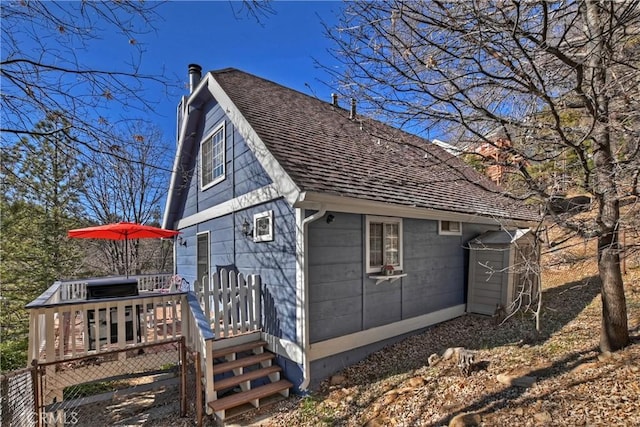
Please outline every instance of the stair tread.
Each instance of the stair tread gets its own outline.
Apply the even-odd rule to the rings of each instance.
[[[246,381],[250,381],[264,377],[281,371],[281,368],[277,365],[273,365],[271,366],[247,372],[241,375],[234,376],[222,379],[214,382],[214,390],[221,390],[235,386],[241,383]]]
[[[253,348],[263,347],[267,345],[266,341],[261,340],[252,342],[224,348],[213,350],[212,355],[214,359],[216,358],[223,357],[228,354],[240,352],[255,349]]]
[[[232,370],[237,368],[244,367],[259,363],[263,361],[269,360],[274,358],[276,356],[272,353],[261,353],[257,354],[240,358],[236,360],[219,363],[214,362],[213,367],[213,373],[214,375]]]
[[[286,380],[282,380],[262,386],[256,388],[231,395],[208,403],[214,412],[220,411],[235,407],[254,400],[270,396],[274,394],[292,387],[292,383]]]

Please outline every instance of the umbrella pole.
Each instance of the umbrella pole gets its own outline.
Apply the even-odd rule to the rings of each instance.
[[[129,235],[125,234],[125,242],[124,240],[125,246],[125,270],[126,278],[128,278],[128,265],[129,261],[128,254],[128,236]]]

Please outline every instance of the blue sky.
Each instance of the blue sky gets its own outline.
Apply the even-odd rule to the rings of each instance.
[[[300,91],[330,100],[331,89],[320,81],[330,81],[329,76],[314,65],[313,57],[327,64],[333,63],[325,50],[332,46],[324,36],[320,20],[335,22],[335,16],[343,3],[336,1],[274,1],[271,7],[275,13],[262,17],[260,23],[240,12],[241,6],[240,2],[216,1],[175,1],[162,5],[158,10],[164,21],[156,22],[157,32],[143,37],[140,41],[145,51],[142,62],[144,72],[157,75],[163,68],[166,74],[187,81],[187,67],[191,62],[203,66],[203,72],[229,67],[238,68]],[[158,108],[159,117],[153,118],[163,130],[167,139],[172,140],[175,134],[175,109],[180,97],[186,92],[169,94]],[[129,59],[125,54],[120,60]]]

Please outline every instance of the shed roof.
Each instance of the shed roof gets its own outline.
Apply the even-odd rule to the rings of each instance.
[[[470,246],[507,246],[516,242],[528,234],[531,230],[527,228],[526,229],[504,230],[486,232],[478,236],[469,242]]]

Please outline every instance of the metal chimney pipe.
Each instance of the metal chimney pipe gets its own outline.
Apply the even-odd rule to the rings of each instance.
[[[355,119],[356,115],[356,102],[355,98],[351,98],[351,102],[350,117],[348,117],[352,120]]]
[[[197,64],[188,64],[189,80],[189,93],[193,93],[194,90],[200,81],[202,76],[201,72],[203,68]]]
[[[336,93],[332,93],[331,95],[332,101],[332,105],[337,107],[338,105],[338,95]]]

